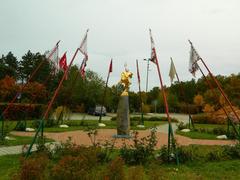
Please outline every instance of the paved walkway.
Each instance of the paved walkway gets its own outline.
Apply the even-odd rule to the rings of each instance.
[[[64,142],[70,137],[72,138],[72,142],[77,144],[80,145],[90,145],[92,144],[87,134],[87,132],[78,130],[80,131],[74,131],[58,133],[44,133],[44,135],[48,138],[55,140],[57,142]],[[186,137],[178,135],[175,135],[176,140],[179,145],[188,145],[192,144],[207,145],[226,145],[235,144],[236,142],[237,141],[227,140],[211,140],[193,139]],[[114,141],[115,140],[115,146],[117,147],[121,147],[124,141],[129,144],[132,144],[131,140],[114,139],[115,138],[111,137],[117,133],[115,129],[99,129],[98,132],[97,139],[96,137],[97,142],[103,143],[107,141],[106,140],[110,141]],[[157,134],[156,132],[158,142],[157,144],[157,148],[159,148],[164,145],[167,145],[167,140],[168,124],[160,125],[157,129]],[[0,156],[2,155],[13,154],[18,154],[22,153],[22,146],[20,145],[21,146],[1,147],[0,150]],[[174,117],[185,123],[188,122],[188,117],[187,115],[175,114],[171,114],[171,117]],[[26,132],[12,132],[13,135],[24,136],[29,136],[34,137],[32,136],[36,133]],[[142,130],[137,132],[139,132],[139,137],[145,137],[149,135],[150,134],[150,130]],[[176,123],[173,123],[173,130],[177,129]],[[36,150],[36,146],[34,146],[32,150]]]
[[[0,156],[6,155],[21,154],[22,152],[23,145],[19,145],[15,146],[12,146],[0,147]],[[32,150],[35,151],[36,151],[36,145],[34,145]]]
[[[73,143],[75,143],[79,145],[91,145],[91,143],[90,139],[85,131],[77,130],[79,131],[74,131],[58,133],[44,133],[45,136],[58,142],[65,142],[70,136],[71,138]],[[201,144],[199,145],[226,145],[235,144],[236,142],[237,141],[227,140],[209,140],[193,139],[186,137],[178,135],[176,135],[177,143],[180,145]],[[121,147],[122,143],[123,145],[123,140],[121,139],[114,139],[113,136],[118,132],[114,129],[100,129],[99,128],[98,133],[96,138],[97,142],[104,143],[106,140],[111,141],[115,140],[115,143],[116,147]],[[167,145],[167,140],[168,138],[166,133],[157,132],[156,134],[158,142],[157,144],[157,148],[159,148],[164,145]],[[150,130],[139,130],[139,137],[145,137],[149,135],[150,135]],[[22,136],[32,136],[35,134],[28,132],[29,133],[23,132],[12,132],[12,134]],[[131,139],[129,140],[126,139],[125,142],[127,143],[131,143]]]
[[[188,123],[189,120],[188,117],[189,119],[188,115],[184,114],[176,114],[172,113],[171,112],[170,117],[178,119],[179,122],[183,122],[184,124]],[[161,125],[157,127],[157,132],[168,133],[168,124],[163,124],[165,125]],[[172,128],[174,132],[177,130],[177,123],[172,122],[174,123],[172,123]],[[164,114],[158,114],[161,116],[167,116]]]

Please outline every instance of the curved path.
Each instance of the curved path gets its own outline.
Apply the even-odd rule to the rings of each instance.
[[[67,137],[71,137],[73,143],[75,143],[79,145],[91,145],[91,142],[89,137],[88,136],[86,131],[82,131],[80,130],[78,131],[74,131],[58,133],[44,133],[44,135],[48,138],[54,139],[55,141],[60,142],[64,142],[69,138]],[[178,144],[181,145],[199,144],[200,145],[226,145],[235,144],[236,142],[237,141],[227,140],[211,140],[193,139],[186,137],[178,135],[175,135]],[[112,136],[116,134],[118,132],[114,129],[98,129],[98,134],[96,138],[97,142],[103,143],[107,141],[113,141],[114,139]],[[164,145],[167,145],[167,140],[168,138],[166,133],[157,132],[156,134],[158,142],[157,144],[157,148],[159,148]],[[120,147],[123,143],[125,141],[126,143],[131,144],[133,140],[129,139],[115,139],[115,143],[116,147]],[[12,134],[22,136],[33,136],[34,134],[35,133],[23,132],[12,132]],[[150,135],[150,130],[142,130],[137,132],[139,132],[139,137],[145,137],[149,135]]]

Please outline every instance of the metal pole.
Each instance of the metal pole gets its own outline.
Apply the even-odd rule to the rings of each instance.
[[[150,59],[148,58],[147,60],[145,59],[143,60],[147,61],[147,72],[146,83],[146,94],[148,90],[148,82],[149,68],[149,63]]]
[[[138,60],[136,60],[137,71],[138,79],[138,80],[139,93],[140,101],[141,106],[140,104],[141,116],[141,120],[140,125],[144,125],[143,113],[143,109],[142,105],[143,107],[142,96],[141,92],[140,79],[139,68],[138,64]]]

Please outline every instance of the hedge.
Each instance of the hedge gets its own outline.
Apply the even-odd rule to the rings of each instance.
[[[41,104],[23,104],[15,103],[11,105],[7,112],[4,116],[4,119],[13,120],[20,120],[27,119],[25,120],[33,119],[37,119],[42,117],[43,111],[45,107],[45,105]],[[0,103],[0,112],[2,113],[5,109],[7,107],[8,103]]]

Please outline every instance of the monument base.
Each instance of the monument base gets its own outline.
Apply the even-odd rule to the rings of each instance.
[[[130,125],[129,108],[129,97],[127,96],[120,96],[117,112],[117,136],[129,136],[130,130]]]
[[[116,134],[111,137],[116,138],[124,138],[129,139],[133,137],[129,135],[120,135]]]

